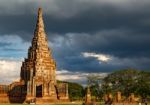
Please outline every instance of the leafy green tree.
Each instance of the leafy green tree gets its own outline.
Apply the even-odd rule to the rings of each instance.
[[[84,89],[82,85],[76,83],[72,83],[68,82],[68,86],[69,94],[70,99],[75,100],[81,100],[83,98],[84,94]]]
[[[96,98],[101,99],[102,99],[103,95],[103,93],[101,83],[104,77],[104,76],[96,74],[90,74],[92,75],[88,75],[87,78],[87,85],[91,87],[90,88],[92,96],[96,96]]]
[[[144,98],[148,96],[150,96],[150,72],[147,72],[141,71],[139,76],[138,81],[135,87],[139,87],[136,89],[136,93],[140,95],[140,96]]]
[[[122,94],[127,97],[132,93],[136,93],[135,94],[144,98],[148,96],[150,96],[150,72],[146,71],[142,71],[133,69],[124,69],[126,70],[121,70],[113,72],[109,74],[104,78],[99,76],[100,75],[91,75],[87,77],[88,81],[88,85],[92,86],[91,87],[92,93],[92,95],[97,96],[100,98],[101,98],[103,94],[111,93],[114,94],[118,91],[121,91]]]
[[[125,96],[130,96],[128,95],[134,91],[134,87],[137,81],[137,76],[138,78],[139,71],[129,69],[127,70],[122,70],[114,72],[110,74],[105,78],[104,79],[104,83],[107,84],[111,84],[113,92],[120,91],[122,91]]]
[[[57,81],[60,82],[68,83],[68,91],[70,100],[82,100],[85,94],[85,91],[83,86],[77,83],[68,82],[64,81]]]
[[[114,92],[121,91],[125,96],[129,96],[130,93],[134,93],[143,97],[145,97],[149,95],[150,89],[150,72],[136,70],[134,69],[125,69],[127,70],[122,70],[114,72],[110,74],[106,77],[105,77],[103,81],[104,81],[104,84],[111,84],[112,90]]]

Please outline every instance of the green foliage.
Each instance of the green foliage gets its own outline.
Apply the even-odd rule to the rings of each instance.
[[[136,86],[134,87],[139,87],[136,89],[136,93],[137,93],[141,96],[145,98],[145,97],[149,96],[150,98],[150,72],[141,72],[140,74],[142,75],[139,75],[139,78]]]
[[[91,75],[87,76],[87,81],[88,79],[87,83],[88,81],[88,86],[90,86],[91,94],[92,96],[96,96],[97,97],[95,98],[102,99],[103,95],[103,93],[100,85],[104,77],[99,75],[93,74],[95,75]]]
[[[64,83],[68,83],[68,91],[70,100],[82,100],[82,99],[84,96],[85,95],[83,86],[77,83],[67,82]],[[57,81],[60,82],[65,82],[63,81]]]
[[[109,74],[105,77],[98,75],[91,75],[87,77],[88,83],[88,84],[90,87],[91,92],[92,96],[96,96],[96,98],[102,99],[103,95],[103,94],[110,93],[110,92],[115,94],[117,91],[121,91],[121,92],[124,96],[128,96],[131,94],[129,93],[134,93],[137,95],[143,97],[141,98],[150,97],[150,72],[146,71],[141,71],[133,69],[125,69],[127,70],[122,70],[116,71],[112,73]],[[76,83],[66,82],[64,83],[68,83],[69,96],[71,100],[82,100],[85,95],[85,90],[82,85]],[[63,81],[57,81],[60,82],[65,82]]]
[[[69,95],[70,99],[74,100],[79,99],[81,100],[84,95],[84,89],[80,84],[74,83],[68,83],[68,89],[69,87],[68,91],[69,89]]]
[[[104,94],[109,93],[113,93],[114,95],[117,91],[121,91],[121,93],[125,96],[129,96],[131,92],[132,93],[136,93],[135,94],[144,98],[148,96],[150,96],[150,72],[136,70],[134,69],[125,69],[127,70],[122,70],[116,71],[107,75],[105,78],[99,77],[99,75],[91,75],[87,77],[88,81],[88,83],[91,87],[92,95],[97,96],[101,98],[103,95]]]
[[[114,72],[110,74],[106,77],[105,77],[103,81],[104,81],[103,88],[106,86],[104,85],[106,85],[111,88],[110,90],[114,92],[121,91],[125,96],[129,96],[131,94],[129,93],[134,93],[141,96],[142,97],[148,97],[146,96],[150,95],[150,72],[134,70],[135,69],[125,69],[127,70],[122,70]]]

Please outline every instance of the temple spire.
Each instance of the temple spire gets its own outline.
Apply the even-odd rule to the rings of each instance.
[[[43,48],[45,46],[47,49],[48,47],[48,42],[46,32],[45,32],[43,19],[42,12],[42,8],[39,8],[38,11],[37,21],[36,26],[34,33],[33,41],[32,42],[32,47],[33,45],[35,49],[39,48],[39,47]]]
[[[53,60],[51,50],[48,46],[48,41],[46,33],[44,29],[44,26],[42,14],[42,9],[40,8],[39,7],[37,20],[36,27],[34,33],[34,37],[33,37],[31,45],[28,50],[28,55],[27,57],[22,64],[21,71],[21,80],[24,83],[23,88],[25,87],[26,88],[25,93],[27,93],[26,96],[27,101],[38,98],[36,101],[42,102],[46,102],[45,101],[49,103],[49,102],[54,100],[54,102],[59,98],[57,97],[58,95],[60,99],[67,99],[68,101],[67,91],[67,89],[65,93],[64,87],[66,88],[68,87],[64,85],[66,84],[62,84],[59,86],[56,85],[56,63],[54,59]],[[58,93],[59,91],[56,90],[63,90],[63,94],[61,97],[60,94],[62,94],[62,92]]]
[[[37,20],[36,27],[35,31],[37,32],[46,31],[44,29],[44,25],[42,13],[42,8],[39,8],[38,11],[38,15]]]

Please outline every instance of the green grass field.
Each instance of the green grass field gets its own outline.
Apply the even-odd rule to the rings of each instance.
[[[67,103],[69,104],[43,104],[46,105],[83,105],[81,104],[73,104],[69,103],[71,104]],[[0,104],[1,105],[31,105],[29,104]],[[42,104],[36,104],[39,105],[44,105]]]
[[[70,103],[56,103],[44,104],[36,104],[39,105],[82,105],[82,102],[77,102],[73,103],[69,102]],[[30,105],[28,104],[6,104],[8,103],[4,104],[6,103],[2,104],[0,102],[0,105]]]
[[[82,105],[82,101],[77,101],[73,102],[57,102],[49,103],[39,104],[35,104],[38,105]],[[23,104],[9,103],[0,103],[0,105],[30,105],[28,104]]]
[[[74,103],[60,103],[54,104],[56,103],[46,104],[36,104],[39,105],[82,105],[82,103],[81,102],[78,102]],[[1,104],[0,102],[0,105],[30,105],[28,104]],[[105,104],[101,104],[99,105],[103,105]],[[150,105],[150,103],[147,104]],[[146,104],[141,104],[144,105]],[[138,104],[137,103],[137,105],[138,105]]]

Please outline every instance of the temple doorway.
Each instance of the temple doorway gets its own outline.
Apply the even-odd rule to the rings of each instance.
[[[36,86],[36,97],[42,97],[42,85],[38,85],[40,86]]]

